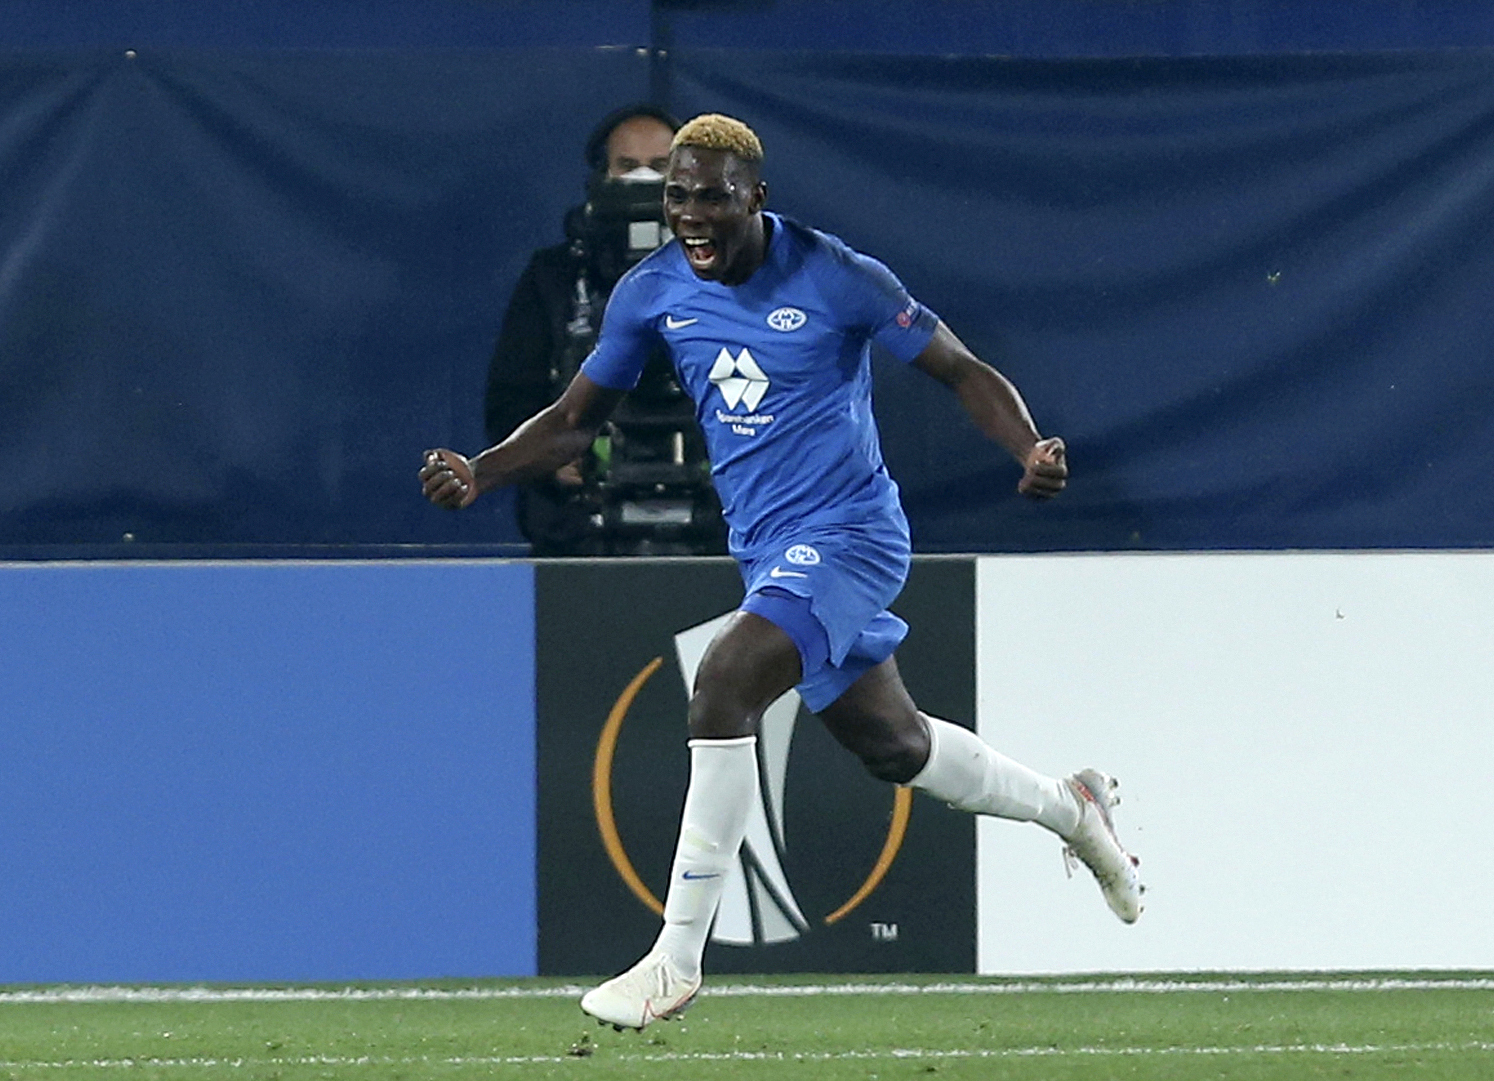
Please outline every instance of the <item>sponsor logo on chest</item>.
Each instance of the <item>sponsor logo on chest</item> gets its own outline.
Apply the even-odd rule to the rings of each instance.
[[[760,414],[755,412],[772,383],[747,347],[734,354],[724,346],[719,352],[708,375],[709,381],[721,394],[727,409],[716,408],[716,419],[735,434],[750,437],[756,436],[760,428],[773,422],[773,414]],[[743,413],[735,413],[739,406],[743,409]]]
[[[750,438],[756,436],[776,419],[774,414],[757,412],[773,382],[749,346],[721,346],[707,373],[708,383],[721,393],[721,401],[714,409],[715,419],[733,434]],[[780,306],[764,315],[755,315],[753,319],[761,319],[774,331],[788,335],[805,327],[812,321],[803,309],[791,306]],[[665,325],[669,330],[678,330],[697,323],[698,319],[666,314]],[[815,350],[815,341],[801,335],[796,352]]]

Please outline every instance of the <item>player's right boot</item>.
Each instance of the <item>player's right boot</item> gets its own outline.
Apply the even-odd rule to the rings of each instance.
[[[701,978],[690,980],[681,975],[666,954],[651,952],[630,969],[588,992],[581,1000],[581,1008],[600,1022],[622,1028],[642,1029],[652,1021],[672,1019],[682,1013],[695,997],[701,987]]]
[[[1144,890],[1139,877],[1139,859],[1125,850],[1116,835],[1111,810],[1117,802],[1114,779],[1093,769],[1084,769],[1064,780],[1077,799],[1081,809],[1080,823],[1073,833],[1065,838],[1065,858],[1081,860],[1093,873],[1111,910],[1126,923],[1135,923],[1142,911],[1141,896]]]

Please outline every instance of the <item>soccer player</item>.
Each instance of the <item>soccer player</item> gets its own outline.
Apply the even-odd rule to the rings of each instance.
[[[1067,483],[1064,443],[1041,436],[1015,386],[973,354],[934,313],[912,298],[888,268],[830,236],[766,210],[762,143],[747,124],[709,113],[684,124],[673,140],[663,200],[674,240],[643,260],[614,288],[596,348],[561,396],[499,444],[470,459],[447,449],[428,450],[420,475],[425,496],[439,506],[460,509],[491,488],[552,472],[584,451],[658,342],[668,350],[701,422],[746,596],[701,660],[688,709],[691,771],[665,905],[663,930],[642,961],[583,996],[582,1009],[605,1023],[638,1029],[681,1012],[698,991],[708,931],[757,795],[756,729],[764,709],[791,688],[875,777],[923,790],[961,810],[1038,823],[1062,839],[1068,853],[1089,866],[1114,914],[1131,923],[1141,912],[1138,861],[1119,843],[1112,820],[1114,780],[1088,768],[1062,780],[1044,776],[1000,754],[967,728],[919,712],[903,685],[893,655],[908,626],[887,610],[905,581],[911,553],[908,526],[881,454],[871,406],[870,342],[951,388],[977,427],[1021,463],[1018,491],[1034,498],[1054,497]]]

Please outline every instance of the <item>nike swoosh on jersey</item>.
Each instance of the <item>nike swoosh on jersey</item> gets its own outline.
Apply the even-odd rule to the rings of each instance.
[[[673,316],[666,315],[666,327],[669,329],[680,329],[689,326],[698,322],[698,318],[692,318],[677,320]]]
[[[770,578],[780,578],[793,577],[806,578],[809,576],[805,573],[785,570],[778,566],[774,566],[770,571]]]

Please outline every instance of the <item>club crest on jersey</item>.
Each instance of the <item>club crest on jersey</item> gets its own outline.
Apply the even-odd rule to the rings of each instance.
[[[802,566],[809,566],[818,565],[821,561],[821,557],[816,548],[807,544],[795,544],[787,549],[783,557],[789,563]]]
[[[756,410],[771,382],[745,346],[734,358],[728,348],[722,347],[709,373],[709,381],[719,389],[729,410],[743,404],[749,410]]]
[[[781,332],[791,332],[803,326],[807,320],[807,316],[802,310],[792,307],[781,307],[768,314],[766,321],[771,328]]]

